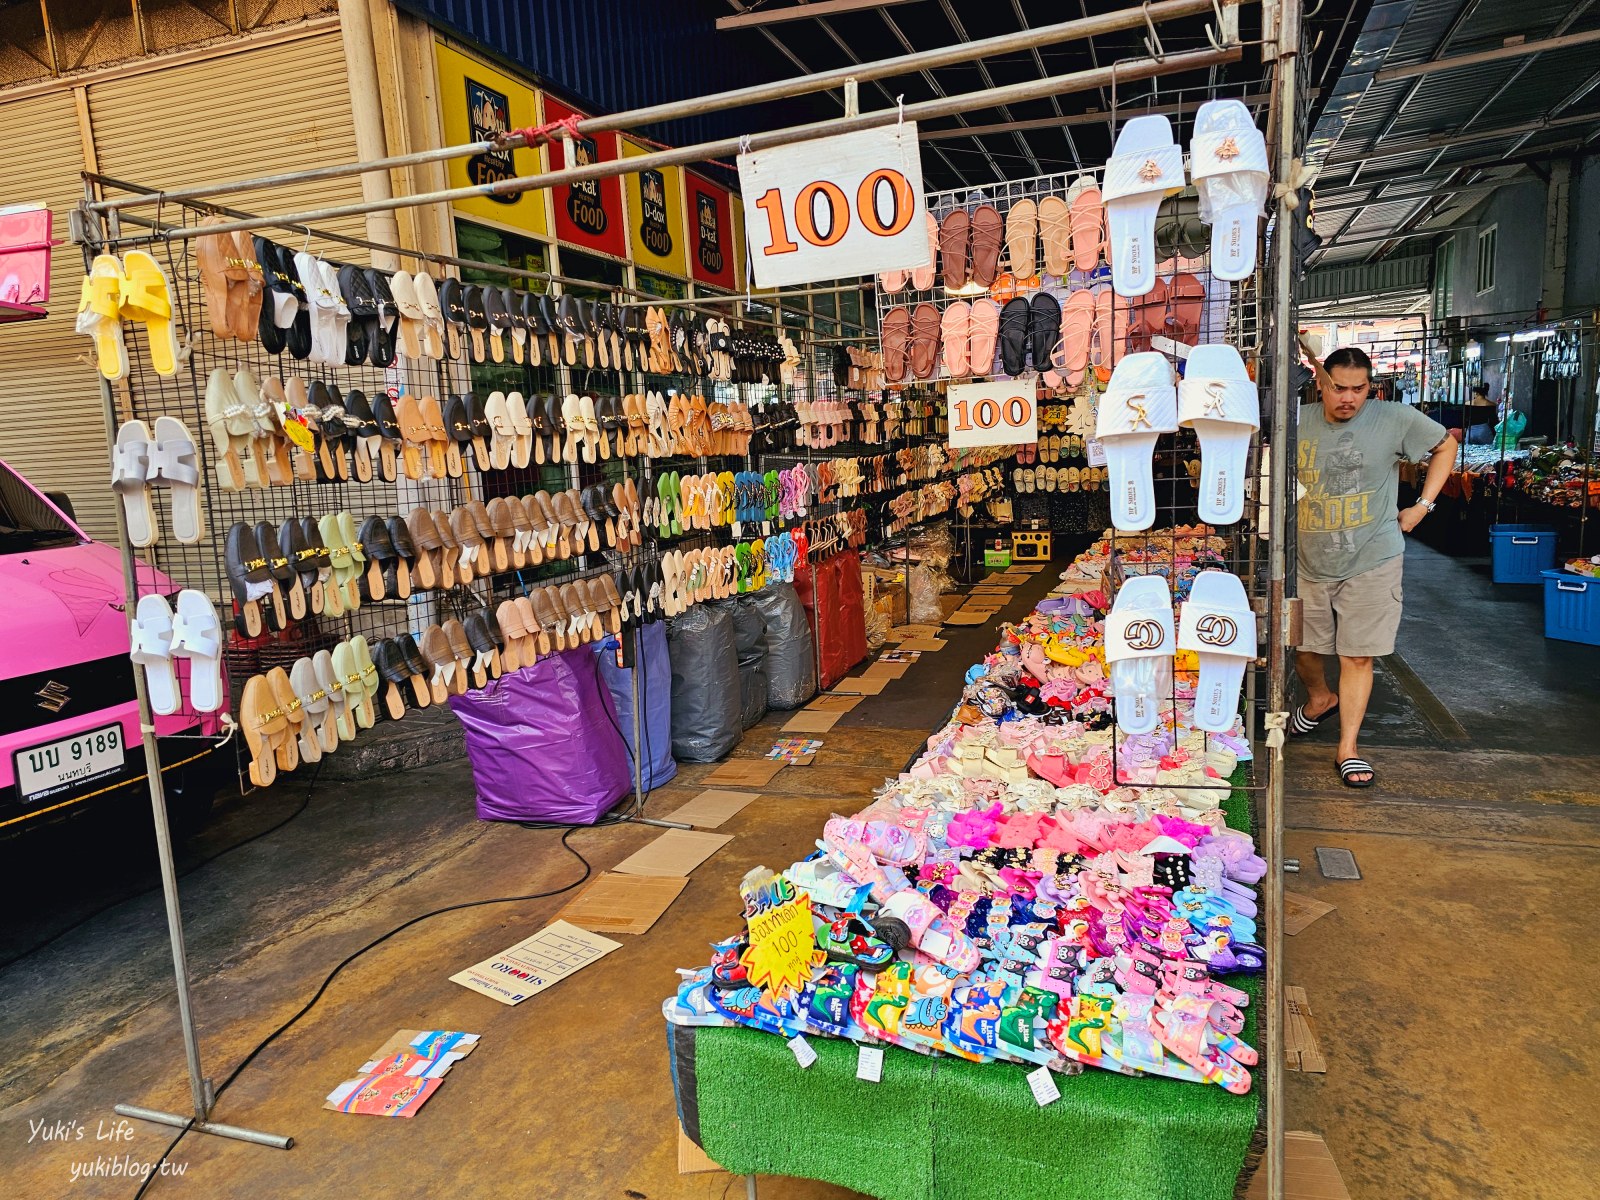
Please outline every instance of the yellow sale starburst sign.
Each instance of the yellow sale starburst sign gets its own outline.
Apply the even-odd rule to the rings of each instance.
[[[796,891],[787,879],[778,874],[753,893],[747,893],[747,921],[749,946],[740,959],[751,984],[777,991],[800,988],[826,956],[816,947],[810,900],[806,893]]]

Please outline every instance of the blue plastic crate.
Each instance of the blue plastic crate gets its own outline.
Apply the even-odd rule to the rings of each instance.
[[[1497,584],[1539,584],[1543,573],[1554,568],[1557,555],[1557,533],[1553,527],[1527,524],[1498,524],[1491,527],[1489,533],[1492,551],[1493,582]]]
[[[1600,646],[1600,578],[1592,578],[1563,571],[1547,570],[1542,573],[1545,591],[1545,637]]]

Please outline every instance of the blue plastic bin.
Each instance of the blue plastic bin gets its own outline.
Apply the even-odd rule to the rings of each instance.
[[[1555,567],[1557,553],[1557,533],[1553,527],[1528,524],[1498,524],[1491,527],[1489,533],[1492,551],[1493,582],[1497,584],[1539,584],[1543,574]]]
[[[1547,570],[1542,573],[1545,591],[1545,634],[1547,638],[1600,646],[1600,579],[1557,570]]]

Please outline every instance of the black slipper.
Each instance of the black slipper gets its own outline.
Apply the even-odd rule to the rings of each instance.
[[[1359,789],[1371,787],[1376,781],[1375,772],[1370,763],[1360,758],[1351,758],[1339,761],[1337,767],[1342,781],[1347,788]],[[1352,775],[1364,773],[1370,777],[1365,780],[1353,780]]]
[[[546,342],[546,360],[552,365],[559,365],[563,360],[561,331],[563,327],[561,319],[557,312],[555,298],[548,293],[538,294],[538,321],[545,332]]]
[[[263,321],[270,310],[275,310],[280,303],[286,307],[292,297],[295,310],[293,318],[286,326],[279,327],[281,335],[280,348],[286,348],[294,359],[303,360],[310,356],[313,345],[311,330],[309,300],[293,262],[293,255],[285,248],[263,238],[257,238],[257,254],[269,289],[277,295],[268,297],[263,306]],[[263,337],[263,344],[267,345],[267,339]]]
[[[278,276],[276,245],[267,238],[256,236],[253,240],[255,256],[262,270],[266,291],[258,318],[258,337],[264,349],[270,354],[281,354],[287,347],[287,328],[277,326],[277,300],[280,295],[292,295],[292,291]]]
[[[360,365],[367,361],[373,340],[378,334],[378,299],[369,286],[366,270],[350,265],[343,265],[338,272],[339,289],[351,315],[346,331],[347,339],[345,361],[346,365]]]
[[[1061,305],[1051,293],[1042,290],[1034,293],[1030,300],[1029,338],[1033,367],[1036,372],[1041,373],[1052,369],[1052,356],[1060,342],[1061,320]]]
[[[486,305],[487,301],[486,293],[490,290],[478,285],[465,285],[462,290],[463,298],[467,313],[468,334],[474,362],[486,361],[485,335],[491,324]]]
[[[1337,713],[1339,706],[1337,702],[1317,717],[1313,718],[1306,714],[1304,705],[1298,706],[1291,715],[1287,724],[1288,730],[1291,736],[1305,736],[1315,731],[1324,720]]]
[[[365,272],[367,287],[374,297],[377,308],[375,327],[376,332],[369,342],[369,361],[373,366],[388,367],[396,361],[399,311],[390,287],[389,276],[374,268]]]
[[[999,337],[1003,370],[1008,376],[1019,377],[1026,371],[1028,340],[1031,312],[1029,301],[1021,296],[1008,301],[1001,311]]]
[[[467,344],[467,312],[462,284],[459,280],[446,277],[438,286],[439,304],[445,320],[448,337],[446,351],[449,358],[459,360],[465,357]]]
[[[491,361],[505,362],[505,339],[509,335],[513,322],[503,289],[496,287],[484,286],[480,291],[488,332],[488,342]]]

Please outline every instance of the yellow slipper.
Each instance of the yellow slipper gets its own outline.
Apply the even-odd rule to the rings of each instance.
[[[91,337],[95,341],[97,368],[106,379],[114,381],[127,377],[129,366],[121,325],[121,297],[126,280],[121,265],[114,255],[102,254],[94,258],[89,275],[83,280],[75,327],[78,332]]]
[[[146,323],[148,331],[148,341],[153,368],[159,375],[170,376],[176,373],[179,352],[170,286],[166,274],[154,258],[144,251],[132,250],[124,255],[124,280],[122,285],[121,314],[124,318]]]

